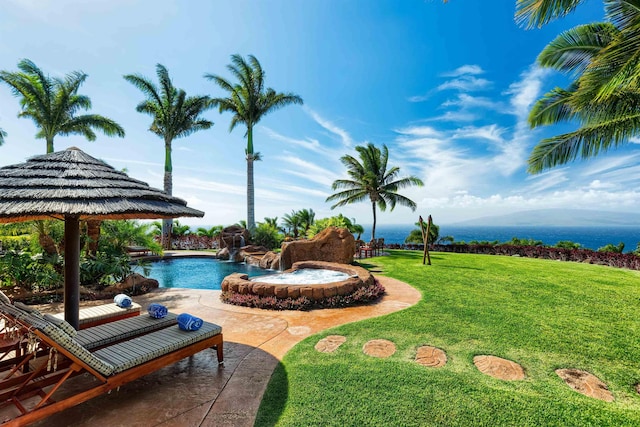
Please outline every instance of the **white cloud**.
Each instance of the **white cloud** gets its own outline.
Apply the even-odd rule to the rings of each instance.
[[[429,96],[428,94],[426,95],[419,95],[411,96],[408,98],[407,99],[408,101],[414,103],[426,101],[428,98],[429,100]]]
[[[506,95],[511,95],[510,102],[511,106],[514,107],[513,113],[525,121],[531,106],[540,96],[545,78],[550,75],[550,70],[541,68],[536,65],[533,65],[520,75],[521,79],[511,84],[505,92]]]
[[[614,188],[615,186],[609,183],[603,183],[601,180],[597,179],[599,180],[593,180],[589,185],[587,188],[593,190],[608,189]]]
[[[336,177],[336,173],[330,170],[321,167],[314,163],[298,157],[290,156],[280,156],[279,160],[297,168],[298,170],[287,168],[283,169],[283,172],[304,178],[309,181],[317,183],[324,186],[330,187]]]
[[[348,132],[322,117],[317,113],[308,107],[304,106],[303,109],[312,119],[322,127],[332,133],[338,136],[345,147],[350,148],[354,146],[353,140]]]
[[[473,139],[477,138],[484,139],[503,145],[505,141],[502,135],[507,130],[495,124],[485,126],[479,127],[470,126],[455,130],[451,138],[460,138]]]
[[[282,135],[267,127],[261,125],[260,129],[264,131],[271,139],[304,148],[304,149],[327,155],[329,154],[328,150],[324,149],[320,144],[318,140],[309,138],[303,140],[289,137]]]
[[[444,114],[426,119],[424,120],[427,121],[454,122],[471,122],[477,120],[480,116],[466,111],[448,111],[444,113]]]
[[[444,133],[433,128],[428,126],[409,126],[411,127],[401,128],[396,130],[397,133],[404,135],[416,136],[425,137],[443,137]]]
[[[445,82],[438,86],[437,90],[441,91],[445,90],[452,89],[460,91],[476,91],[480,90],[487,89],[492,85],[492,82],[486,79],[463,75],[459,77]]]
[[[443,103],[440,107],[453,107],[457,106],[464,110],[474,108],[478,108],[498,111],[502,111],[504,108],[501,103],[494,101],[487,97],[475,97],[464,93],[460,93],[455,100],[448,100]]]
[[[453,71],[441,74],[442,76],[447,77],[457,77],[463,75],[471,74],[474,75],[483,74],[484,70],[478,65],[464,65]]]

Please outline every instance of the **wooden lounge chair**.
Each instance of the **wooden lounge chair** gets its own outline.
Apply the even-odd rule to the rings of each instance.
[[[35,350],[27,356],[31,369],[25,373],[15,369],[13,374],[0,381],[0,406],[12,406],[18,409],[18,415],[6,423],[7,427],[25,425],[81,403],[208,348],[216,348],[218,363],[223,364],[223,339],[220,326],[205,321],[198,331],[183,331],[169,319],[170,326],[126,338],[117,333],[118,328],[125,329],[127,325],[133,328],[135,321],[144,323],[145,316],[126,319],[80,331],[75,336],[66,328],[61,327],[43,317],[33,313],[18,312],[15,308],[2,304],[0,311],[9,315],[28,334],[30,342],[37,341]],[[68,379],[79,374],[85,374],[95,378],[84,390],[73,395],[56,400],[58,391]],[[55,355],[62,356],[56,364]],[[158,326],[152,322],[146,322],[150,325]]]

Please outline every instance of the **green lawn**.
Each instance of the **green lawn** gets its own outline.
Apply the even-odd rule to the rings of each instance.
[[[407,282],[421,291],[422,299],[417,305],[397,313],[331,329],[302,341],[289,352],[274,373],[260,408],[256,425],[261,426],[498,426],[640,426],[640,397],[633,387],[640,382],[640,273],[594,265],[511,257],[440,253],[432,254],[433,266],[422,266],[422,253],[410,251],[391,251],[391,255],[367,261],[388,276]],[[584,396],[570,389],[553,371],[558,368],[586,369],[604,381],[615,396],[615,402],[607,403]],[[481,374],[472,363],[473,357],[479,354],[490,354],[516,361],[524,367],[527,377],[524,381],[503,381]],[[443,368],[425,368],[413,362],[417,347],[431,345],[444,349],[449,360]],[[389,339],[397,345],[397,352],[388,359],[373,358],[362,354],[362,347],[369,339]],[[344,335],[348,340],[333,354],[319,353],[313,349],[319,339],[332,334]]]

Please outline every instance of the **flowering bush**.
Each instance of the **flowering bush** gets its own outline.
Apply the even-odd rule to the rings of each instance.
[[[385,293],[385,288],[376,280],[374,284],[367,287],[363,287],[358,289],[349,295],[329,297],[314,301],[304,297],[282,299],[274,296],[261,296],[253,294],[242,294],[234,292],[223,292],[220,298],[222,302],[235,305],[258,308],[276,310],[309,310],[315,308],[337,308],[369,303],[378,299]]]

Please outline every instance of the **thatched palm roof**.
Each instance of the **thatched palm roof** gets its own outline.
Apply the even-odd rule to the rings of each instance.
[[[76,148],[70,148],[66,150],[31,158],[25,163],[7,166],[0,168],[0,223],[53,218],[62,219],[66,216],[76,216],[80,219],[138,219],[171,218],[187,216],[202,217],[204,213],[186,206],[186,202],[156,189],[141,181],[133,179],[102,161],[96,159]]]

